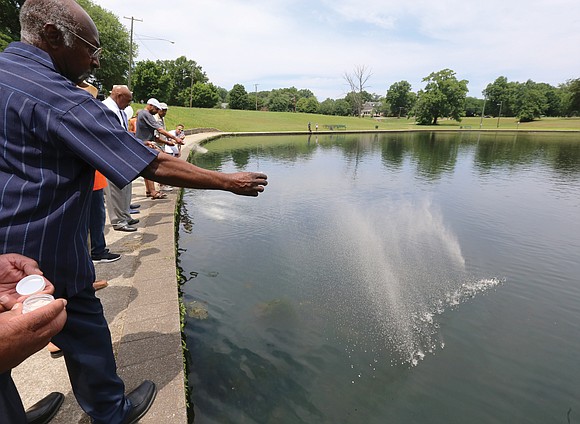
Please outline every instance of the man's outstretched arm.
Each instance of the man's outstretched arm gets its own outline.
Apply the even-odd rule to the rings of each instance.
[[[265,186],[268,184],[266,174],[255,172],[247,172],[225,173],[203,169],[185,161],[163,153],[160,153],[157,157],[141,174],[144,178],[164,184],[180,187],[229,191],[238,195],[255,196],[264,191]]]

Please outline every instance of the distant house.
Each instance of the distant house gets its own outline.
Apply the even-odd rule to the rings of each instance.
[[[361,113],[361,117],[373,117],[382,116],[382,114],[380,110],[381,106],[381,102],[365,102],[362,107]]]

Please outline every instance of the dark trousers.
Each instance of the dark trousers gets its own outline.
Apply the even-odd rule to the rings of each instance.
[[[93,424],[121,424],[130,409],[130,405],[124,394],[124,383],[117,374],[110,333],[104,317],[101,302],[95,295],[94,290],[91,286],[67,300],[67,321],[63,329],[52,341],[63,350],[69,376],[75,397],[81,407],[93,420]],[[20,399],[9,373],[2,373],[0,377],[0,423],[27,423],[22,418],[23,411]]]
[[[102,255],[106,250],[106,243],[104,234],[104,230],[106,218],[106,215],[104,201],[104,193],[103,188],[99,190],[93,190],[91,199],[91,203],[89,217],[89,227],[90,239],[91,255],[94,256]]]
[[[25,412],[19,395],[9,372],[0,373],[0,423],[21,424],[26,424],[27,422]]]

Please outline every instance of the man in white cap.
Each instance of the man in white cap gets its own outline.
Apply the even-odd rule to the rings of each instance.
[[[177,137],[171,134],[163,128],[162,124],[156,120],[154,116],[162,109],[161,103],[156,98],[150,98],[144,110],[138,114],[136,128],[136,137],[141,140],[149,147],[159,149],[155,143],[156,140],[155,135],[156,132],[166,137],[165,143],[169,145],[179,144],[183,144],[183,141]],[[154,199],[162,199],[167,197],[165,194],[156,190],[154,182],[147,179],[145,179],[146,191],[146,195]]]
[[[154,116],[155,120],[161,124],[162,129],[166,130],[166,127],[164,119],[167,113],[168,109],[168,104],[161,102],[160,107],[157,112]],[[165,151],[165,146],[167,145],[171,146],[172,144],[166,142],[167,138],[157,130],[155,132],[155,140],[158,147],[163,151]]]

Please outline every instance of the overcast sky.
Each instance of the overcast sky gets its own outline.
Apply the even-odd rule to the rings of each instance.
[[[356,66],[366,66],[372,74],[366,91],[384,96],[391,84],[403,80],[411,82],[414,92],[424,87],[422,79],[431,73],[446,68],[454,70],[458,79],[468,79],[469,95],[482,98],[482,90],[499,76],[506,76],[510,82],[531,80],[557,85],[573,78],[580,78],[580,0],[310,0],[183,0],[155,1],[145,0],[92,0],[97,4],[114,13],[129,29],[131,21],[123,18],[132,16],[144,21],[134,23],[134,40],[140,45],[137,60],[173,60],[180,56],[196,61],[214,84],[229,90],[237,83],[243,84],[248,92],[253,92],[257,83],[259,91],[290,87],[310,89],[320,101],[329,98],[342,98],[348,90],[344,77],[345,72],[352,73]]]

